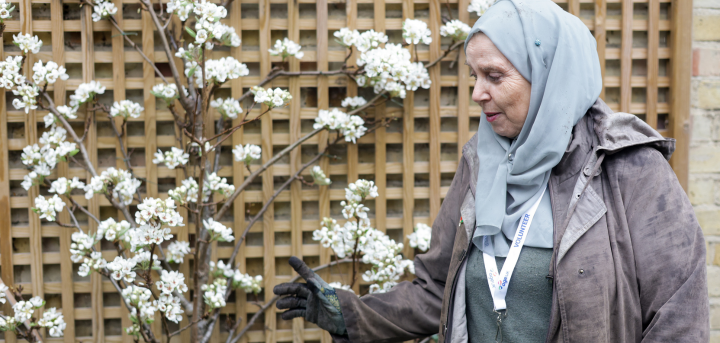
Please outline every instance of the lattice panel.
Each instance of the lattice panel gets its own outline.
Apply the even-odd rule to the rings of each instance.
[[[376,181],[381,193],[370,205],[374,226],[400,241],[420,222],[430,224],[436,216],[457,167],[462,147],[479,125],[481,108],[471,101],[472,86],[462,53],[453,52],[431,71],[432,87],[376,107],[369,115],[395,117],[390,125],[360,139],[357,145],[341,145],[329,151],[335,158],[324,158],[321,163],[334,183],[328,187],[313,188],[295,182],[251,231],[238,258],[240,269],[252,274],[263,274],[266,290],[293,277],[287,261],[291,255],[300,256],[311,266],[330,262],[330,253],[310,238],[324,216],[342,218],[340,201],[344,199],[344,186],[360,177]],[[11,92],[0,106],[0,149],[0,271],[4,282],[23,285],[25,294],[43,295],[49,307],[62,308],[68,327],[63,338],[48,342],[131,342],[122,328],[129,325],[126,311],[112,285],[98,277],[80,278],[68,252],[72,230],[42,221],[29,209],[38,193],[37,186],[27,192],[19,185],[27,171],[19,160],[22,149],[45,131],[42,111],[33,111],[28,115],[11,107]],[[142,195],[163,198],[186,177],[181,169],[173,170],[152,163],[153,152],[179,145],[171,113],[149,93],[153,85],[162,82],[107,21],[93,23],[90,19],[91,9],[73,0],[21,1],[7,26],[0,50],[2,57],[19,54],[11,35],[20,32],[37,34],[44,42],[41,52],[26,60],[25,71],[38,59],[55,61],[66,66],[71,78],[52,87],[55,103],[61,103],[81,83],[96,79],[108,88],[99,100],[107,104],[126,98],[144,105],[144,116],[129,122],[125,141],[135,175],[144,179]],[[673,162],[682,183],[687,176],[687,124],[689,66],[689,44],[677,37],[689,37],[689,8],[678,0],[559,0],[559,5],[582,19],[597,38],[604,78],[603,97],[614,110],[636,114],[665,135],[678,139],[679,149]],[[391,42],[400,43],[402,21],[408,17],[428,21],[435,44],[417,47],[419,61],[434,60],[450,42],[439,35],[441,18],[458,18],[471,25],[478,17],[465,11],[470,0],[357,0],[312,2],[307,0],[234,0],[225,23],[234,26],[242,38],[242,47],[212,51],[212,58],[231,55],[249,66],[251,74],[224,86],[217,95],[238,97],[282,61],[266,52],[275,40],[287,37],[301,44],[306,55],[300,62],[292,58],[283,66],[289,71],[338,69],[344,62],[347,51],[335,42],[332,33],[343,27],[387,32]],[[238,143],[251,143],[263,146],[263,162],[310,130],[318,110],[338,107],[345,96],[373,97],[372,90],[359,88],[344,76],[278,78],[270,85],[289,89],[295,98],[290,106],[238,131],[223,147],[220,175],[239,185],[249,172],[231,158],[230,148]],[[327,136],[319,135],[266,172],[238,200],[222,221],[241,235],[247,222],[284,180],[326,145]],[[273,308],[257,323],[242,342],[331,342],[329,335],[302,320],[283,322]],[[131,0],[117,0],[119,24],[164,73],[168,62],[149,15]],[[111,166],[126,168],[106,115],[97,112],[96,121],[87,134],[86,145],[99,171]],[[228,318],[246,320],[259,309],[253,302],[268,300],[273,295],[266,291],[257,298],[238,292],[222,312],[221,323]],[[123,216],[99,195],[88,202],[80,192],[73,197],[101,220]],[[87,181],[87,172],[72,163],[62,163],[50,178],[75,176]],[[322,272],[328,282],[349,279],[347,268]],[[174,230],[180,240],[194,241],[195,226],[190,225]],[[218,244],[213,250],[213,258],[228,258],[233,250],[231,244]],[[228,328],[225,324],[217,326],[212,342],[225,341]],[[94,222],[81,214],[77,217],[84,229],[95,230]],[[71,123],[80,136],[88,112]],[[108,243],[99,247],[110,261],[114,256],[114,247]],[[189,331],[171,341],[189,343]],[[180,268],[191,282],[190,263]],[[0,341],[11,343],[16,338],[0,333]],[[219,116],[205,120],[211,131]],[[411,259],[415,252],[408,247],[403,253]],[[63,222],[70,222],[66,212],[58,218]],[[363,284],[354,291],[366,292],[368,286]],[[153,329],[161,332],[159,319]]]

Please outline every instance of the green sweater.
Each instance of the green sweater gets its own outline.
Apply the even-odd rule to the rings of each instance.
[[[524,343],[545,342],[551,309],[552,297],[552,283],[550,279],[546,278],[553,249],[527,247],[523,247],[511,279],[506,298],[507,310],[507,317],[503,319],[501,326],[503,337],[503,343]],[[493,312],[493,304],[486,276],[482,252],[473,245],[467,262],[466,279],[466,310],[468,325],[469,343],[494,343],[497,331],[497,314]],[[497,257],[496,262],[500,271],[505,261],[505,257]]]

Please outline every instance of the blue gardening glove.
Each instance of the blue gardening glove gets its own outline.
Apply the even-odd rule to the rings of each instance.
[[[347,331],[337,295],[334,289],[317,275],[301,260],[294,256],[289,259],[289,263],[307,283],[285,283],[275,286],[273,292],[277,295],[287,295],[276,302],[277,309],[288,309],[280,316],[284,320],[290,320],[297,317],[301,317],[308,321],[333,334],[340,335],[345,335]]]

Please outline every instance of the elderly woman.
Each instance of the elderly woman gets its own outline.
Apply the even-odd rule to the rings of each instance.
[[[277,302],[285,320],[300,316],[330,332],[337,341],[364,342],[396,342],[440,333],[440,342],[708,342],[709,316],[703,236],[691,206],[667,161],[674,149],[674,140],[665,138],[632,114],[613,113],[599,97],[603,85],[595,40],[583,23],[548,0],[502,0],[493,5],[475,24],[465,44],[467,62],[475,81],[472,99],[484,108],[478,132],[465,146],[460,164],[433,228],[430,251],[415,258],[416,280],[398,284],[391,292],[360,297],[331,287],[294,257],[290,262],[308,284],[278,284],[274,292],[290,295]]]

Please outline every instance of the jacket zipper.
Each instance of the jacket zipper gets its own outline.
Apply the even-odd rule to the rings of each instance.
[[[454,302],[454,296],[457,284],[458,274],[459,276],[459,270],[463,265],[466,257],[469,250],[472,246],[472,238],[477,227],[474,227],[471,235],[470,236],[468,247],[462,251],[460,258],[459,256],[460,262],[458,269],[457,269],[451,286],[452,288],[450,295],[447,318],[445,323],[443,329],[444,342],[449,342],[448,337],[449,339],[448,332],[450,322],[451,324]],[[463,224],[462,218],[461,220],[459,226]],[[450,329],[449,333],[452,334],[452,332]]]

